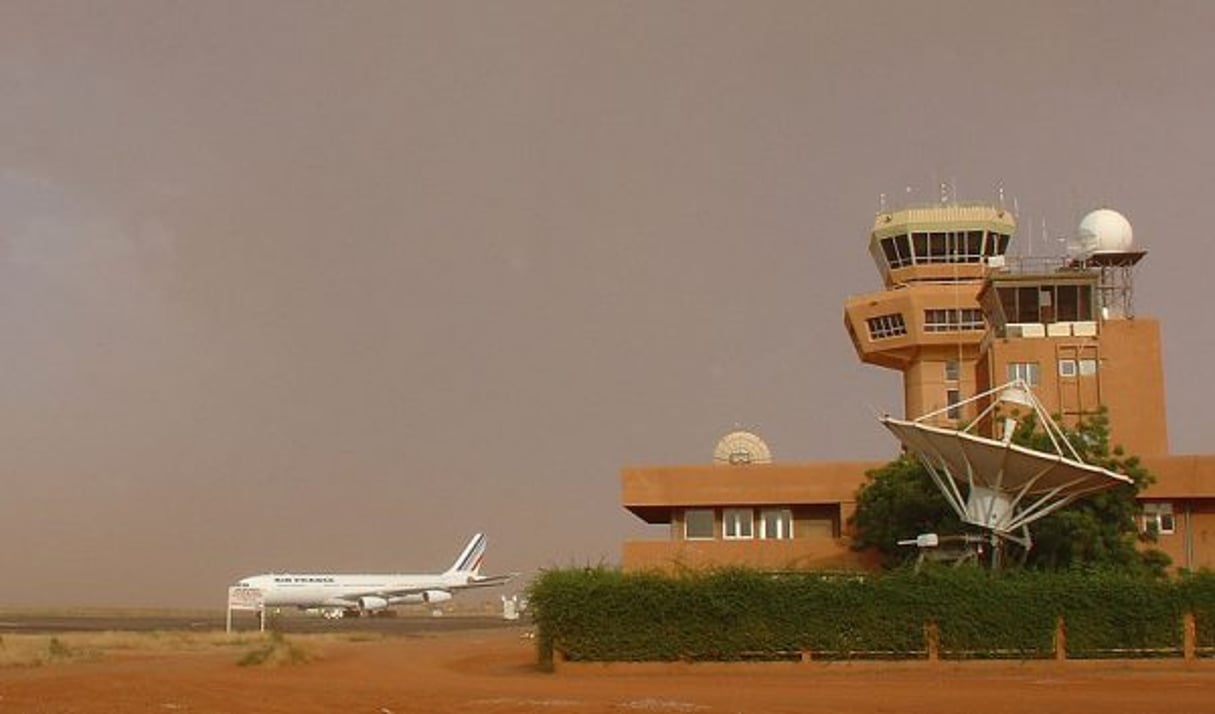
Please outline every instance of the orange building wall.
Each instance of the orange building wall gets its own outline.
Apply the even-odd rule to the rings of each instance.
[[[1141,461],[1157,480],[1141,494],[1141,501],[1165,502],[1172,504],[1175,522],[1175,533],[1161,534],[1153,545],[1170,556],[1175,567],[1196,570],[1204,568],[1215,569],[1215,454],[1201,455],[1167,455],[1145,456]]]
[[[735,466],[708,465],[628,468],[621,473],[622,504],[647,522],[669,524],[669,540],[631,540],[624,543],[622,565],[626,570],[661,569],[747,564],[770,569],[866,567],[873,564],[850,549],[846,524],[855,512],[855,495],[867,471],[883,466],[883,462],[859,461]],[[1141,502],[1168,502],[1174,507],[1175,533],[1161,535],[1153,546],[1169,554],[1175,567],[1188,569],[1215,568],[1215,455],[1157,455],[1143,456],[1143,464],[1157,479],[1141,496]],[[719,512],[712,540],[685,540],[682,519],[685,507],[765,506],[790,506],[794,512],[794,538],[790,540],[723,540]]]
[[[1171,534],[1160,534],[1155,542],[1144,546],[1157,548],[1170,556],[1173,567],[1188,570],[1215,569],[1215,500],[1202,500],[1187,499],[1171,501],[1174,509],[1175,531]]]
[[[1130,454],[1145,455],[1168,454],[1168,444],[1164,382],[1159,320],[1139,317],[1134,319],[1105,321],[1101,326],[1101,384],[1102,398],[1110,413],[1112,435],[1115,443],[1122,443]]]
[[[976,296],[981,285],[978,281],[952,284],[918,283],[889,290],[849,298],[845,306],[845,323],[857,354],[864,362],[902,371],[904,375],[904,417],[915,418],[945,406],[945,387],[943,383],[943,365],[946,360],[955,359],[961,362],[960,387],[962,400],[975,393],[974,368],[983,332],[978,330],[943,332],[927,332],[924,327],[925,310],[978,308]],[[907,331],[905,335],[872,340],[868,328],[868,319],[896,313],[902,315]]]
[[[972,344],[960,348],[955,346],[922,349],[919,358],[904,371],[904,391],[905,417],[913,419],[948,407],[947,394],[948,389],[958,389],[960,402],[977,394],[976,374],[977,350]],[[959,418],[951,421],[945,413],[932,421],[939,425],[952,425],[959,421],[968,421],[976,416],[975,405],[967,405],[959,409]],[[958,380],[946,381],[946,365],[947,361],[957,361],[959,365]]]
[[[1102,403],[1108,410],[1111,428],[1111,443],[1122,445],[1128,454],[1151,455],[1167,453],[1168,446],[1158,320],[1147,318],[1102,321],[1098,337],[996,338],[989,343],[984,357],[989,378],[997,384],[1007,379],[1007,364],[1018,362],[1035,362],[1039,364],[1041,382],[1033,390],[1049,412],[1063,414],[1066,423],[1074,424],[1079,411],[1095,412]],[[1086,357],[1098,358],[1097,374],[1093,376],[1060,377],[1058,359]]]
[[[627,468],[621,472],[622,505],[649,523],[669,523],[669,541],[631,540],[623,545],[622,565],[625,570],[666,569],[746,564],[775,569],[818,568],[853,568],[865,565],[864,557],[851,551],[845,525],[855,512],[855,495],[867,471],[882,466],[883,462],[860,461],[795,464],[710,465]],[[789,507],[793,512],[793,538],[785,540],[767,539],[726,540],[722,537],[721,508],[770,506]],[[716,509],[714,539],[690,540],[684,539],[683,510],[690,507],[712,507]]]

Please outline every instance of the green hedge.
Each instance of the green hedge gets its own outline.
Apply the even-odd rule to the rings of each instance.
[[[1067,654],[1073,657],[1179,655],[1183,643],[1182,618],[1187,611],[1195,614],[1200,649],[1215,646],[1215,575],[1196,575],[1173,581],[1155,581],[1108,574],[1015,572],[995,574],[972,568],[878,575],[805,573],[775,575],[740,569],[690,573],[676,576],[653,573],[628,574],[604,568],[547,571],[531,586],[530,607],[537,625],[541,663],[549,663],[556,648],[571,660],[612,661],[772,659],[810,653],[816,658],[883,657],[905,658],[925,656],[925,625],[936,625],[942,657],[1052,657],[1058,618],[1066,623]]]
[[[1198,648],[1209,652],[1215,650],[1215,573],[1204,573],[1184,578],[1178,585],[1179,597],[1181,606],[1184,610],[1194,614],[1197,635],[1196,642]]]

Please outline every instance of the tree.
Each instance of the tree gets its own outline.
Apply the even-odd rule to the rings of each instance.
[[[1141,539],[1134,520],[1140,511],[1135,496],[1154,479],[1135,456],[1126,457],[1120,447],[1110,448],[1108,416],[1102,411],[1071,428],[1063,427],[1064,436],[1085,462],[1127,475],[1133,482],[1097,493],[1077,501],[1031,525],[1033,548],[1019,554],[1029,569],[1098,568],[1152,575],[1161,575],[1169,562],[1168,557],[1156,549],[1140,550],[1136,545]],[[913,552],[896,544],[898,540],[926,532],[959,533],[965,528],[936,487],[923,464],[903,454],[898,459],[868,473],[857,495],[857,510],[851,521],[855,531],[854,547],[858,549],[876,548],[887,567],[905,561]],[[1052,451],[1049,439],[1032,414],[1020,421],[1013,442],[1043,451]]]
[[[1135,497],[1155,480],[1136,456],[1126,456],[1120,446],[1111,447],[1109,439],[1109,419],[1104,409],[1072,428],[1063,427],[1064,436],[1085,462],[1130,477],[1132,483],[1105,490],[1078,501],[1038,522],[1033,528],[1034,545],[1025,558],[1027,567],[1042,569],[1097,567],[1144,574],[1161,575],[1171,560],[1158,549],[1141,550],[1136,546],[1140,540],[1154,540],[1154,534],[1140,535],[1135,521],[1141,510]],[[1014,436],[1016,442],[1038,450],[1048,450],[1050,441],[1032,418],[1023,420]]]
[[[857,509],[851,520],[854,531],[853,548],[860,550],[873,549],[880,553],[884,567],[892,567],[904,561],[914,551],[897,545],[897,541],[928,532],[959,532],[963,524],[940,493],[926,469],[920,462],[906,454],[901,454],[897,459],[879,468],[866,473],[866,480],[857,493]]]

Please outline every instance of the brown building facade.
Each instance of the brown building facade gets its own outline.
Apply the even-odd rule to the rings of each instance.
[[[959,426],[974,417],[964,399],[1016,378],[1026,380],[1047,409],[1071,424],[1104,408],[1110,416],[1112,442],[1141,457],[1158,481],[1142,494],[1141,527],[1159,533],[1157,546],[1171,556],[1177,568],[1215,568],[1215,455],[1185,456],[1169,455],[1159,321],[1133,314],[1133,269],[1146,253],[1131,250],[1129,222],[1113,211],[1096,211],[1082,221],[1077,250],[1067,257],[1027,260],[1006,255],[1016,226],[1012,215],[997,206],[942,206],[906,209],[877,215],[868,245],[882,279],[883,289],[846,299],[843,323],[861,361],[902,372],[906,418],[935,413],[938,426]],[[626,542],[621,563],[627,569],[700,567],[744,563],[774,570],[865,567],[864,558],[849,548],[848,524],[864,474],[880,462],[825,462],[802,464],[761,464],[732,459],[712,465],[626,468],[621,474],[623,507],[648,523],[669,525],[668,539]]]

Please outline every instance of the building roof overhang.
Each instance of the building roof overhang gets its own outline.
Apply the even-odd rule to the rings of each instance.
[[[865,473],[884,464],[881,460],[792,464],[708,465],[633,467],[621,471],[622,506],[647,523],[668,523],[672,508],[763,505],[799,506],[804,505],[837,505],[854,501],[857,488],[863,483]]]

